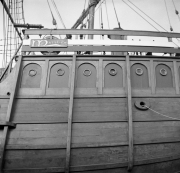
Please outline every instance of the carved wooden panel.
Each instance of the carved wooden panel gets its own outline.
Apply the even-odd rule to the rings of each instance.
[[[24,88],[40,88],[40,86],[42,75],[42,70],[41,66],[35,63],[31,63],[29,64],[24,67],[21,81],[21,87]]]
[[[53,65],[50,70],[49,81],[49,88],[66,88],[68,87],[69,75],[69,67],[66,65],[62,63],[58,63],[54,65]]]
[[[146,67],[147,66],[142,65],[144,64],[137,63],[133,65],[132,64],[131,71],[131,83],[132,87],[137,88],[148,88],[149,86],[149,80],[148,71]]]
[[[97,75],[97,71],[95,66],[89,63],[84,63],[80,65],[77,70],[77,76],[76,87],[79,88],[94,88],[96,87]]]
[[[107,88],[118,88],[123,87],[123,71],[121,66],[115,63],[109,63],[111,64],[107,64],[104,70],[104,87]]]
[[[173,86],[173,79],[172,72],[170,67],[164,64],[161,64],[157,65],[155,70],[156,78],[156,87],[159,88],[172,88]]]

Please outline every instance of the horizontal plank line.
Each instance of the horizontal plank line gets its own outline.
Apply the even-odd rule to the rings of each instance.
[[[54,95],[34,95],[30,96],[26,95],[21,95],[20,97],[20,95],[15,98],[20,99],[69,99],[69,95],[58,95],[60,96]],[[75,95],[74,99],[79,98],[85,99],[92,98],[126,98],[126,94],[121,95],[115,94],[117,95],[108,94],[110,95]],[[180,98],[180,95],[152,95],[154,94],[150,95],[138,95],[135,94],[131,97],[134,98]],[[2,96],[1,94],[0,99],[9,99],[9,97],[7,96]]]
[[[29,46],[23,46],[22,48],[22,52],[27,52],[25,51],[32,52],[50,51],[59,51],[66,52],[83,51],[93,51],[97,52],[101,51],[112,52],[145,52],[162,53],[180,53],[180,49],[171,48],[163,47],[158,47],[140,46],[70,46],[66,48],[32,48]]]
[[[29,145],[6,145],[6,149],[9,150],[16,150],[14,149],[19,150],[48,150],[53,149],[51,150],[58,149],[66,149],[66,145],[39,145],[35,146]],[[83,148],[92,148],[107,147],[111,147],[124,146],[128,146],[128,142],[124,142],[122,143],[114,143],[98,144],[73,144],[72,142],[72,147],[70,147],[74,149]],[[143,145],[160,144],[175,143],[179,143],[180,141],[180,140],[176,140],[178,141],[164,141],[148,142],[138,143],[134,143],[134,145]]]
[[[26,35],[41,35],[39,34],[46,35],[52,35],[50,34],[56,35],[60,35],[58,34],[64,35],[68,34],[77,35],[81,34],[88,35],[86,34],[99,35],[119,35],[136,36],[144,36],[161,37],[167,37],[176,38],[180,38],[180,33],[176,33],[162,32],[146,31],[128,30],[109,30],[91,29],[93,30],[87,29],[67,29],[54,29],[56,30],[48,29],[37,29],[29,30],[31,29],[26,29],[24,33]]]
[[[97,120],[81,121],[77,121],[79,120],[75,121],[75,120],[71,123],[82,123],[80,124],[85,123],[110,123],[127,122],[128,124],[128,120],[103,120],[104,121],[100,120],[99,121]],[[28,122],[22,122],[12,121],[12,123],[24,125],[22,124],[59,124],[63,123],[61,124],[67,123],[67,121],[49,121],[45,122],[44,120],[44,122],[40,121],[30,122],[26,121]],[[134,120],[132,121],[137,123],[146,122],[166,122],[170,121],[173,122],[171,121],[177,122],[175,121],[180,121],[180,120],[168,119],[159,119],[155,120]]]
[[[119,168],[126,167],[128,164],[128,162],[123,162],[121,163],[108,163],[96,165],[92,165],[76,166],[72,166],[70,167],[70,171],[74,172],[81,171],[86,171],[101,170],[108,169]],[[59,168],[55,167],[55,168],[26,168],[20,169],[4,169],[4,172],[11,172],[15,173],[18,172],[23,171],[23,173],[26,173],[26,171],[38,171],[39,173],[54,172],[64,172],[64,168]],[[180,159],[180,155],[172,155],[174,156],[169,156],[161,158],[154,158],[146,160],[142,160],[136,161],[135,159],[134,164],[135,166],[139,166],[145,164],[151,164],[155,163],[166,162],[174,160]]]

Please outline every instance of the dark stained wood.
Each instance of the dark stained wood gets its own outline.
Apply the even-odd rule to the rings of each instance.
[[[73,55],[72,62],[71,80],[70,93],[69,107],[68,120],[68,125],[67,140],[66,157],[65,169],[65,173],[69,173],[70,165],[71,150],[72,136],[72,126],[73,114],[73,110],[74,94],[75,81],[76,71],[76,55]]]
[[[129,146],[128,151],[128,170],[131,171],[133,167],[133,156],[134,158],[133,153],[133,127],[132,110],[132,103],[131,82],[130,64],[130,62],[129,55],[127,55],[126,58],[126,71],[127,83],[126,88],[127,86],[127,105],[128,121],[128,142]]]
[[[117,146],[117,147],[90,148],[86,148],[72,149],[72,164],[71,168],[70,168],[72,172],[77,171],[84,171],[82,172],[91,171],[97,171],[104,170],[102,171],[127,167],[128,162],[127,161],[127,154],[128,146],[120,146],[122,147]],[[51,172],[56,171],[60,172],[63,170],[65,150],[35,150],[37,151],[29,150],[7,150],[6,159],[5,170],[10,170],[14,171],[19,170],[19,172],[24,171],[30,171],[38,172],[44,170],[44,172],[48,171]],[[139,145],[134,145],[134,152],[135,156],[134,160],[134,167],[133,171],[137,172],[141,170],[141,168],[146,167],[156,170],[156,169],[152,167],[160,167],[162,161],[167,164],[176,162],[176,160],[178,164],[180,160],[180,143],[167,143],[163,144]],[[170,172],[169,164],[168,167],[166,166],[162,169],[166,168]],[[47,165],[50,167],[47,169]]]
[[[15,80],[12,88],[9,102],[7,111],[6,120],[8,123],[11,119],[11,117],[13,110],[13,106],[17,89],[19,78],[20,71],[22,59],[22,57],[21,55],[16,66]],[[2,172],[3,168],[3,161],[4,157],[5,147],[7,140],[7,136],[9,128],[8,126],[5,126],[3,130],[2,139],[1,137],[1,142],[0,159],[0,172]]]

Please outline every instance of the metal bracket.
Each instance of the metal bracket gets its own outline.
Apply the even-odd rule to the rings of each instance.
[[[3,126],[8,126],[12,128],[16,128],[16,124],[11,122],[8,122],[0,121],[0,128],[1,126],[5,127]]]
[[[142,110],[148,110],[148,109],[150,106],[149,102],[142,100],[138,101],[134,101],[136,102],[134,104],[137,109]]]

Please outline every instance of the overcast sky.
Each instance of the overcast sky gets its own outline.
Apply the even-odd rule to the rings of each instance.
[[[52,19],[50,11],[46,0],[24,0],[24,8],[25,22],[31,24],[40,24],[47,28],[55,28],[52,24]],[[139,16],[131,9],[121,0],[114,0],[115,8],[116,8],[118,17],[120,22],[123,29],[132,30],[142,30],[157,31]],[[165,5],[164,0],[131,0],[131,1],[163,27],[169,31],[170,26],[169,25],[166,9]],[[81,14],[84,8],[85,0],[54,0],[65,24],[66,28],[71,28],[75,22]],[[180,32],[180,22],[175,12],[172,0],[166,0],[169,15],[171,24],[175,32]],[[118,27],[117,21],[115,15],[114,8],[113,10],[112,0],[106,0],[107,4],[107,8],[110,27],[110,29]],[[102,8],[103,17],[104,29],[108,29],[107,15],[104,2]],[[2,5],[2,4],[0,4],[0,39],[4,38],[2,34],[3,32]],[[59,27],[59,29],[64,29],[51,3],[50,4]],[[96,29],[100,29],[99,18],[99,8],[95,13],[96,18],[95,27]],[[177,9],[180,13],[180,0],[174,0]],[[155,25],[159,30],[163,31],[162,29]],[[2,55],[0,53],[0,59],[2,59]],[[124,1],[128,3],[128,0],[124,0]],[[0,46],[0,50],[2,50],[2,46]],[[0,68],[2,63],[0,61]],[[2,44],[2,41],[0,41],[0,44]],[[134,6],[129,3],[132,7]],[[148,18],[143,15],[146,19]],[[148,19],[151,23],[153,22]],[[51,2],[51,0],[48,1]]]

